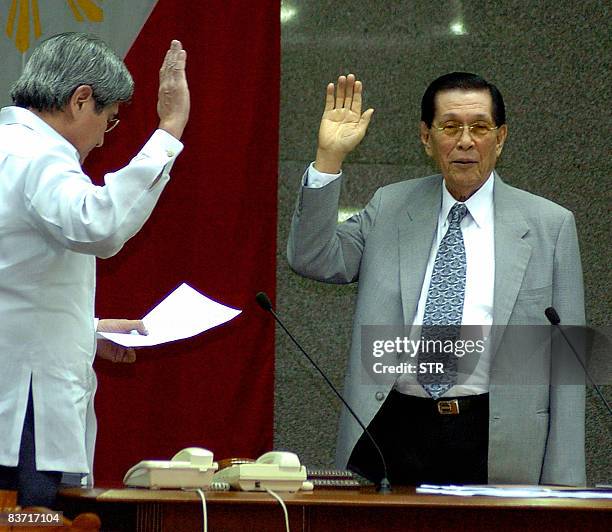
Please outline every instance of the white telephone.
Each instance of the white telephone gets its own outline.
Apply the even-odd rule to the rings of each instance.
[[[123,482],[126,486],[144,487],[153,489],[166,488],[206,488],[211,485],[213,474],[218,468],[218,464],[213,461],[213,453],[203,448],[190,447],[179,451],[170,461],[150,460],[141,461],[129,469],[125,475]]]
[[[306,468],[300,464],[298,456],[293,452],[267,452],[258,458],[254,463],[245,463],[228,467],[216,473],[212,480],[216,482],[228,482],[233,489],[245,491],[264,491],[268,489],[276,491],[286,491],[293,492],[303,489],[313,489],[305,482],[307,477]]]

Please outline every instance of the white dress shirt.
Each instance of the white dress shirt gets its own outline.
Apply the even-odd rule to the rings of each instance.
[[[495,273],[493,180],[493,172],[482,187],[465,202],[469,212],[461,222],[461,229],[465,245],[467,266],[464,305],[462,319],[462,324],[483,326],[483,336],[487,338],[493,318],[494,277]],[[438,220],[436,236],[432,245],[419,301],[412,324],[422,325],[426,301],[436,255],[439,245],[449,226],[448,215],[453,205],[457,202],[448,191],[445,184],[442,188],[442,200]],[[452,397],[486,393],[488,389],[490,361],[490,349],[485,349],[484,353],[480,355],[478,363],[473,373],[465,382],[454,386],[445,393],[444,397]],[[417,380],[416,374],[402,374],[397,380],[395,388],[402,393],[423,397],[430,397]],[[311,163],[305,175],[304,185],[313,188],[323,187],[343,175],[320,173]],[[420,335],[420,326],[413,330],[413,339],[418,339]]]
[[[95,350],[94,306],[96,257],[109,257],[118,252],[126,241],[138,232],[149,216],[169,178],[169,171],[183,144],[164,131],[157,130],[138,154],[124,169],[105,175],[105,186],[95,186],[82,171],[75,147],[37,116],[24,108],[7,107],[0,114],[0,465],[16,467],[29,390],[31,381],[35,416],[37,469],[79,473],[91,472],[96,428],[92,405],[96,382],[92,366]]]

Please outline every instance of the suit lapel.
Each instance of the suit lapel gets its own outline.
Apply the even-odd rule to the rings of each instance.
[[[424,194],[414,193],[409,196],[407,200],[405,215],[398,225],[400,272],[400,285],[405,325],[412,325],[412,320],[415,314],[420,296],[429,256],[437,225],[441,201],[441,185],[442,181],[441,176],[433,186],[426,187]]]
[[[493,323],[497,329],[502,329],[508,324],[532,251],[531,246],[523,240],[528,231],[529,227],[522,214],[513,202],[512,189],[499,178],[496,173],[494,190],[495,250],[495,273]],[[423,194],[413,193],[407,198],[405,215],[398,225],[400,272],[400,284],[404,322],[411,325],[420,296],[428,260],[437,225],[441,199],[441,178],[432,186],[427,187]],[[493,347],[494,353],[500,338],[496,338]]]
[[[495,271],[493,317],[494,331],[492,353],[495,354],[504,329],[508,322],[516,301],[532,251],[531,246],[523,239],[530,229],[520,211],[512,201],[512,189],[501,180],[499,176],[495,175],[494,199]]]

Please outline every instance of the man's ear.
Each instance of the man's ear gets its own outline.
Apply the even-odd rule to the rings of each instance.
[[[497,131],[496,138],[496,156],[499,157],[501,153],[508,133],[508,129],[506,124],[502,125]]]
[[[93,90],[90,85],[80,85],[74,91],[66,107],[72,116],[76,118],[78,116],[86,109],[86,105],[90,102],[94,103]]]
[[[432,155],[431,138],[431,134],[430,130],[425,123],[426,122],[420,121],[420,137],[421,141],[424,146],[426,153],[430,156]]]

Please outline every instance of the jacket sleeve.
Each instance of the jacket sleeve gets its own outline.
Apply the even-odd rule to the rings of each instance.
[[[166,132],[158,130],[126,167],[106,175],[104,186],[95,186],[81,170],[73,155],[59,145],[30,162],[26,172],[24,196],[31,223],[55,239],[62,246],[77,252],[105,258],[116,254],[126,241],[137,233],[146,222],[170,177],[169,172],[175,159],[182,149],[182,144]]]
[[[306,277],[329,283],[348,283],[356,281],[359,276],[359,270],[367,236],[374,223],[379,206],[381,195],[379,190],[364,209],[344,222],[338,224],[338,207],[341,185],[341,177],[321,188],[311,188],[301,186],[292,220],[287,248],[288,263],[294,271]]]

